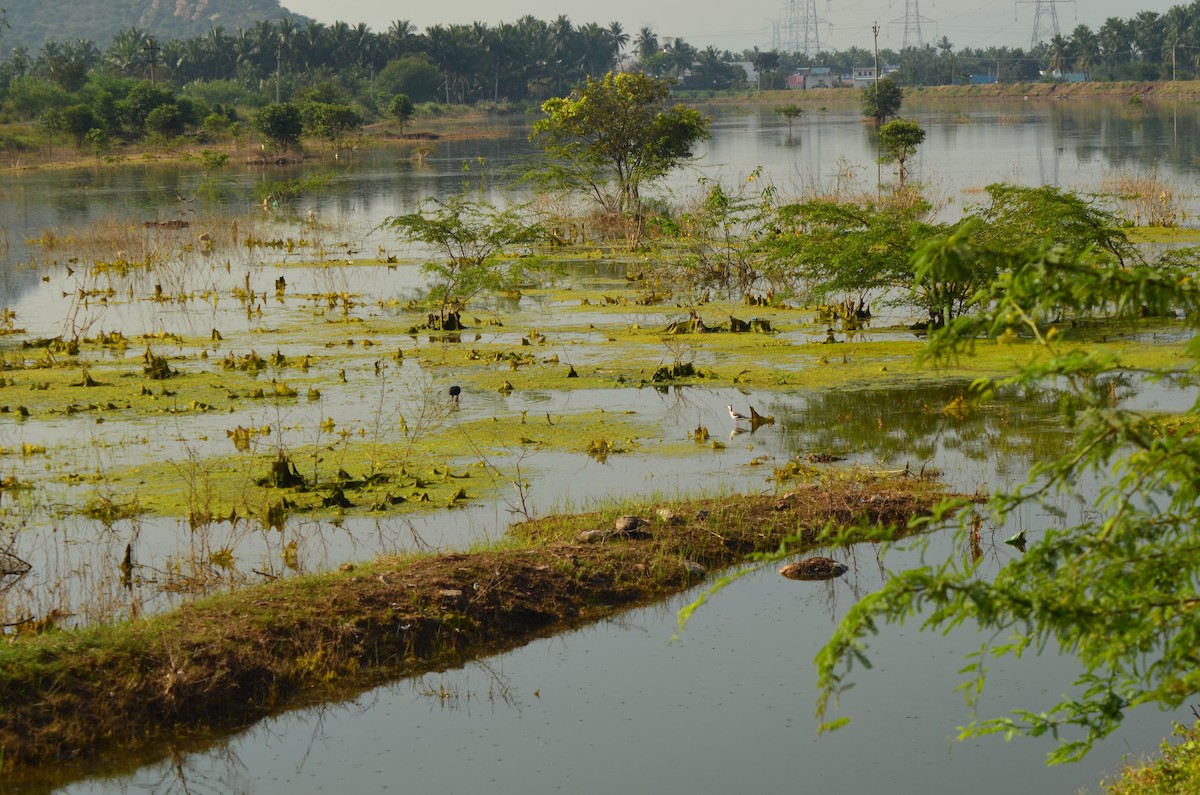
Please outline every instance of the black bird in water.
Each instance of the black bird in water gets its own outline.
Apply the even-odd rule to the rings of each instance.
[[[449,388],[449,394],[454,404],[458,405],[460,400],[461,390],[460,386],[454,385]]]

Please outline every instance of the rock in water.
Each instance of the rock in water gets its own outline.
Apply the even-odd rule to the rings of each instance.
[[[787,578],[799,580],[826,580],[838,577],[845,573],[848,569],[846,565],[827,557],[810,557],[785,566],[780,569],[780,574]]]

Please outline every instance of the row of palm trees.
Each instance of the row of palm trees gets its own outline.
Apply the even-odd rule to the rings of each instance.
[[[160,79],[180,85],[199,80],[237,79],[249,86],[282,74],[321,73],[369,79],[390,62],[412,55],[428,60],[441,74],[440,99],[451,103],[504,98],[516,101],[562,93],[586,76],[621,68],[626,49],[638,58],[639,68],[656,75],[681,77],[692,71],[712,76],[711,85],[722,85],[729,75],[722,71],[732,60],[768,61],[756,50],[736,55],[711,48],[700,51],[680,39],[662,39],[647,25],[631,37],[619,23],[574,25],[565,15],[548,22],[528,15],[514,22],[435,25],[420,33],[409,19],[395,20],[385,31],[375,32],[366,24],[266,21],[229,33],[217,25],[201,36],[157,42],[139,27],[122,29],[103,52],[91,41],[46,42],[35,58],[21,46],[14,49],[5,67],[13,76],[39,75],[70,91],[77,89],[97,66],[119,75]],[[1061,73],[1076,71],[1114,79],[1164,79],[1200,67],[1200,0],[1173,7],[1162,14],[1145,10],[1128,19],[1111,17],[1096,31],[1081,23],[1068,36],[1060,35],[1028,52],[999,48],[955,51],[945,36],[935,45],[883,53],[885,62],[900,64],[905,83],[947,83],[953,76],[993,68],[1014,79],[1035,79],[1042,68]],[[860,47],[812,55],[781,54],[771,68],[781,74],[800,66],[831,66],[842,72],[873,62],[873,55]]]
[[[1149,79],[1175,77],[1182,68],[1193,73],[1200,65],[1200,0],[1187,5],[1175,5],[1162,14],[1152,11],[1143,11],[1128,20],[1110,16],[1096,31],[1081,23],[1067,36],[1057,35],[1047,43],[1045,52],[1048,68],[1056,72],[1078,71],[1089,75],[1102,71],[1105,76]]]
[[[446,102],[465,101],[494,87],[502,74],[509,89],[520,92],[511,99],[523,99],[524,87],[537,82],[552,84],[555,90],[576,83],[586,74],[599,74],[618,67],[621,50],[630,42],[618,21],[605,26],[593,23],[576,26],[565,15],[549,22],[526,16],[513,23],[433,25],[420,34],[409,20],[397,20],[379,34],[365,24],[311,22],[300,26],[290,20],[266,21],[230,34],[218,25],[202,36],[158,42],[137,26],[121,30],[103,52],[87,41],[45,43],[35,58],[22,48],[15,48],[8,63],[17,76],[32,74],[50,79],[69,91],[78,87],[89,69],[101,66],[119,75],[149,78],[156,69],[159,78],[181,85],[198,80],[267,79],[278,73],[325,71],[368,79],[390,62],[411,55],[424,56],[442,72]]]

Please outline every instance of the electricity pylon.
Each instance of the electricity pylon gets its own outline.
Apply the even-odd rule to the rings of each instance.
[[[1040,42],[1048,42],[1061,33],[1059,26],[1056,5],[1070,3],[1074,4],[1075,0],[1016,0],[1015,5],[1026,4],[1031,4],[1035,5],[1033,33],[1032,31],[1030,50],[1035,49]]]
[[[802,49],[805,55],[816,54],[820,50],[818,29],[820,21],[816,11],[816,0],[806,0],[803,26],[804,36]]]
[[[923,47],[923,41],[921,29],[921,22],[930,20],[922,17],[919,11],[918,0],[906,0],[906,10],[903,18],[904,26],[902,49],[906,49],[910,47]],[[898,19],[892,22],[897,23],[902,20]]]
[[[820,51],[818,26],[821,21],[816,12],[816,0],[788,0],[785,8],[784,17],[777,25],[776,48],[784,51],[795,52],[802,52],[806,55],[812,55]]]

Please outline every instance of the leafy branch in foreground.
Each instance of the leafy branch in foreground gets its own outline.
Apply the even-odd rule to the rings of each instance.
[[[1053,383],[1061,392],[1060,407],[1073,441],[1058,457],[1034,465],[1024,486],[992,497],[990,508],[997,520],[1039,504],[1050,507],[1053,496],[1073,492],[1090,479],[1099,480],[1098,516],[1046,531],[988,582],[970,559],[957,558],[896,573],[881,588],[852,607],[817,660],[822,695],[817,714],[823,721],[845,687],[854,663],[868,663],[866,639],[883,625],[916,618],[925,630],[942,632],[972,623],[989,638],[962,671],[969,677],[962,687],[973,710],[983,690],[990,660],[1050,650],[1074,656],[1083,666],[1072,693],[1041,710],[1015,709],[1009,717],[975,720],[960,731],[960,738],[991,734],[1052,735],[1058,743],[1048,762],[1075,761],[1120,725],[1126,711],[1145,702],[1176,708],[1200,689],[1200,534],[1200,438],[1193,433],[1200,409],[1194,405],[1181,422],[1124,408],[1103,385],[1127,371],[1116,355],[1090,349],[1049,320],[1101,311],[1116,319],[1183,315],[1183,331],[1193,334],[1200,319],[1200,288],[1191,277],[1197,252],[1160,259],[1157,266],[1123,267],[1111,247],[1077,249],[1045,247],[1027,251],[970,298],[972,312],[959,316],[931,337],[925,359],[947,359],[986,340],[1031,337],[1039,351],[1011,376],[976,384],[983,391],[1006,385],[1033,388]],[[997,253],[972,242],[969,228],[950,238],[929,244],[915,257],[917,279],[954,281],[962,269]],[[1200,369],[1200,343],[1191,339],[1183,366],[1141,371],[1145,383],[1193,375]],[[837,728],[846,718],[825,722],[822,728]]]

